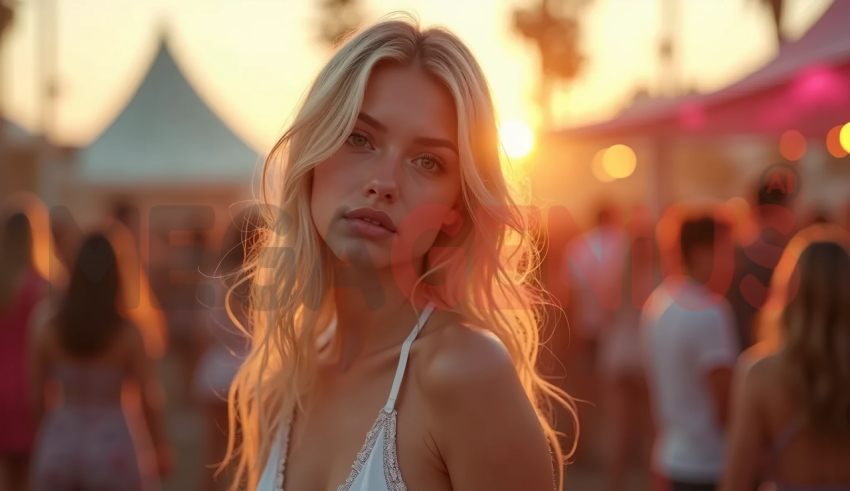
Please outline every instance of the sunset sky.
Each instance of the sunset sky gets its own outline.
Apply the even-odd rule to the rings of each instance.
[[[58,3],[59,29],[58,67],[60,91],[54,140],[62,144],[87,145],[107,127],[135,91],[153,57],[162,27],[168,31],[174,57],[201,96],[239,136],[258,151],[265,151],[274,141],[329,52],[316,42],[314,0],[53,0]],[[574,125],[610,117],[630,101],[635,90],[643,86],[655,89],[658,80],[657,47],[661,0],[595,0],[586,12],[582,41],[588,61],[582,76],[556,99],[556,121],[562,125]],[[533,126],[539,121],[534,99],[537,70],[536,50],[511,30],[511,9],[536,4],[538,0],[364,0],[368,22],[397,9],[416,13],[424,25],[440,24],[450,28],[469,44],[489,77],[501,120],[524,120]],[[707,92],[732,82],[776,55],[771,23],[757,0],[681,0],[680,49],[683,83]],[[21,0],[3,55],[2,102],[8,116],[31,131],[38,131],[39,113],[37,46],[39,0]],[[823,13],[832,0],[789,0],[786,30],[793,37],[799,36]]]

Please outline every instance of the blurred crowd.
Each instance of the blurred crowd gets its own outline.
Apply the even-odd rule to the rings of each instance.
[[[550,220],[547,261],[541,276],[567,315],[553,309],[546,371],[563,378],[563,387],[579,400],[580,435],[567,472],[567,489],[585,489],[575,477],[594,473],[602,478],[589,489],[751,490],[771,482],[775,489],[824,489],[850,480],[850,396],[850,242],[846,218],[780,204],[761,187],[743,202],[748,207],[674,205],[654,221],[646,208],[625,209],[612,202],[599,205],[595,226],[568,237]],[[139,251],[139,209],[122,202],[103,214],[103,226],[77,231],[32,202],[5,207],[0,230],[0,490],[43,490],[160,489],[176,471],[191,476],[170,489],[226,489],[228,470],[215,468],[227,451],[228,432],[237,432],[228,419],[227,394],[240,360],[247,354],[245,305],[249,287],[237,275],[258,232],[258,218],[249,211],[237,216],[221,236],[201,231],[186,233],[181,245],[166,244],[155,265]],[[196,461],[173,449],[182,428],[167,424],[167,413],[177,411],[200,423]],[[579,434],[573,427],[560,429],[570,438]]]
[[[850,489],[850,374],[850,278],[847,274],[850,217],[831,217],[822,210],[799,210],[762,184],[746,201],[737,197],[724,204],[677,204],[664,210],[658,223],[646,225],[644,209],[624,210],[606,203],[600,206],[594,228],[550,245],[549,285],[568,313],[556,326],[554,353],[564,362],[564,387],[579,400],[580,434],[574,456],[573,477],[589,471],[603,476],[604,489],[696,490],[823,490]],[[568,436],[576,433],[573,428],[561,428]]]
[[[237,273],[245,260],[245,251],[256,235],[255,214],[242,213],[221,237],[211,237],[200,231],[189,232],[185,245],[154,244],[161,251],[154,265],[140,253],[140,210],[128,203],[117,203],[101,218],[102,225],[81,231],[57,214],[48,213],[32,194],[4,209],[0,231],[0,490],[157,490],[179,473],[183,476],[166,489],[227,489],[226,472],[215,478],[227,448],[229,424],[227,402],[230,383],[247,349],[245,305],[248,284],[239,282]],[[202,453],[197,468],[177,472],[188,463],[173,447],[193,425],[202,429],[190,434],[192,451]]]

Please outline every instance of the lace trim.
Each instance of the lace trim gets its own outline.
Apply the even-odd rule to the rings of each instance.
[[[383,442],[384,472],[385,480],[389,491],[407,491],[406,485],[403,482],[400,471],[397,456],[396,440],[397,414],[395,410],[392,411],[387,419],[385,429],[385,436]]]
[[[274,491],[283,491],[283,487],[285,474],[285,465],[288,452],[288,448],[291,426],[291,422],[287,419],[282,437],[281,450],[281,458],[279,459],[279,463],[275,480]]]
[[[366,442],[358,453],[351,471],[344,484],[339,486],[337,491],[349,491],[351,487],[372,453],[380,431],[384,430],[384,438],[383,442],[384,476],[389,491],[407,491],[406,486],[403,482],[398,464],[396,442],[397,413],[394,409],[388,413],[382,409],[377,419],[367,434]],[[283,491],[283,487],[289,435],[291,429],[290,422],[287,420],[281,447],[281,457],[275,481],[275,491]]]
[[[395,409],[388,413],[382,409],[375,423],[367,434],[367,438],[354,463],[351,472],[343,485],[339,486],[338,491],[349,491],[351,487],[372,453],[380,431],[384,428],[385,434],[383,449],[385,481],[390,491],[406,491],[406,487],[402,481],[395,452],[396,420],[397,414]]]

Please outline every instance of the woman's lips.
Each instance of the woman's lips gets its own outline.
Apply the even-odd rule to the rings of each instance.
[[[377,238],[381,238],[390,237],[396,233],[389,230],[383,226],[370,220],[367,218],[352,218],[344,217],[343,219],[347,225],[359,231],[360,235],[364,237]]]
[[[350,226],[356,227],[362,236],[376,238],[380,238],[394,235],[396,231],[395,226],[390,216],[385,212],[369,208],[358,208],[345,214],[343,218]]]

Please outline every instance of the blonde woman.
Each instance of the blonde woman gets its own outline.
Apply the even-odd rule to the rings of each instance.
[[[771,483],[769,488],[781,491],[850,490],[850,413],[850,273],[850,254],[840,234],[825,227],[813,227],[802,232],[790,242],[775,271],[769,300],[763,313],[768,319],[776,312],[781,330],[772,337],[779,339],[777,351],[752,365],[744,358],[734,400],[726,472],[721,490],[727,491],[750,491],[756,481]]]
[[[548,418],[548,399],[572,407],[566,395],[542,379],[537,369],[540,292],[529,285],[537,259],[529,239],[531,225],[512,197],[503,172],[493,105],[485,77],[469,49],[449,31],[436,28],[421,30],[414,20],[385,20],[355,35],[330,59],[311,87],[293,123],[269,155],[264,171],[263,194],[268,232],[244,281],[253,281],[252,348],[231,389],[231,445],[235,442],[234,417],[241,422],[236,489],[245,481],[251,490],[516,490],[549,491],[561,486],[563,453]]]

